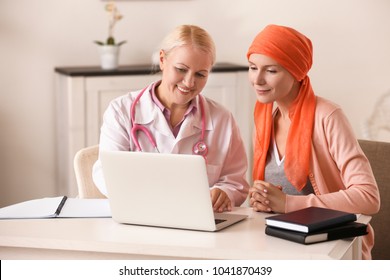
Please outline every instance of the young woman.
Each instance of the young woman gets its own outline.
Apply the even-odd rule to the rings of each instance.
[[[182,25],[173,30],[163,41],[159,55],[159,66],[162,73],[162,79],[153,83],[138,91],[127,94],[112,101],[104,115],[100,139],[100,150],[140,151],[147,152],[194,154],[205,157],[206,162],[212,202],[215,212],[229,211],[234,206],[240,206],[245,200],[248,194],[249,186],[245,178],[247,167],[247,158],[238,127],[231,113],[215,102],[201,95],[215,60],[215,45],[209,34],[201,28],[193,25]],[[95,183],[103,194],[107,195],[100,160],[94,164],[93,178]]]
[[[346,117],[339,106],[319,96],[315,96],[307,74],[312,64],[312,45],[310,40],[302,34],[292,28],[274,25],[269,25],[256,36],[247,53],[249,64],[249,79],[254,89],[257,99],[254,115],[255,119],[253,185],[250,190],[250,205],[257,211],[284,213],[311,206],[325,207],[355,213],[371,215],[377,213],[380,205],[379,192],[369,163],[361,149]],[[374,243],[373,230],[369,226],[369,234],[363,238],[363,259],[371,259],[371,249]]]

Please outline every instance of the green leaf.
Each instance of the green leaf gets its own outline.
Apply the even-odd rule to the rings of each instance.
[[[118,43],[117,46],[121,46],[121,45],[126,43],[128,41],[122,41]]]
[[[99,45],[104,45],[104,43],[100,41],[96,41],[96,40],[93,42]]]

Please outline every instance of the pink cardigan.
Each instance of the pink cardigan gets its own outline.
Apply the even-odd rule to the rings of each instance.
[[[359,213],[368,215],[372,215],[378,212],[380,207],[380,200],[379,191],[372,171],[368,160],[361,149],[350,125],[346,117],[339,106],[323,98],[316,96],[317,100],[312,141],[312,148],[309,177],[315,193],[307,196],[297,196],[287,195],[286,204],[286,212],[289,212],[311,206],[325,207],[355,213]],[[371,259],[371,250],[374,244],[374,232],[371,226],[369,226],[369,234],[363,237],[362,248],[363,252],[362,259]]]

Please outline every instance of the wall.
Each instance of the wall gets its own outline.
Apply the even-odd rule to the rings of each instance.
[[[316,94],[333,100],[344,108],[358,136],[361,137],[361,123],[371,114],[376,98],[390,89],[389,81],[390,51],[390,0],[331,0],[325,1],[297,0],[276,0],[272,1],[258,0],[181,0],[117,1],[124,18],[118,23],[115,33],[116,39],[129,41],[122,47],[121,64],[149,63],[151,54],[164,35],[175,26],[184,23],[197,24],[207,29],[215,39],[218,51],[218,61],[246,64],[245,53],[252,39],[266,24],[273,23],[292,26],[312,39],[315,51],[313,69],[309,72]],[[105,0],[0,0],[0,7],[0,207],[27,199],[56,195],[55,148],[54,74],[53,69],[58,66],[98,65],[98,55],[93,40],[102,40],[106,37],[107,23],[104,7]]]

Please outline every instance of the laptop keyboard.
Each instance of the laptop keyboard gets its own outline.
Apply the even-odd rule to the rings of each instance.
[[[223,222],[227,220],[221,219],[215,219],[215,224],[218,224]]]

